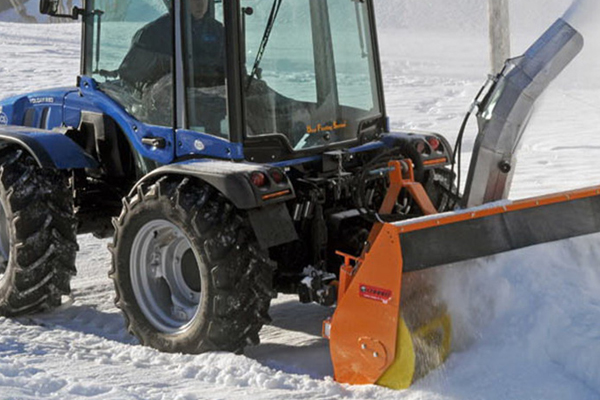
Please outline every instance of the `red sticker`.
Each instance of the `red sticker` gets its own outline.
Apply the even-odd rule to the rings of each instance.
[[[361,284],[359,287],[359,295],[362,297],[382,302],[382,303],[387,304],[392,296],[392,291],[388,289],[385,289],[367,285]]]

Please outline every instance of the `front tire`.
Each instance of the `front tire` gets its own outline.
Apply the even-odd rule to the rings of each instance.
[[[70,294],[70,278],[75,274],[76,241],[76,220],[74,216],[73,197],[66,176],[59,171],[40,168],[32,156],[20,149],[6,147],[0,150],[0,316],[15,316],[44,311],[60,305],[62,296]]]
[[[269,321],[268,310],[272,296],[272,281],[273,265],[260,247],[247,221],[240,212],[218,192],[208,185],[194,179],[168,176],[160,178],[157,182],[139,187],[136,193],[125,199],[122,213],[116,221],[113,250],[113,267],[110,275],[114,282],[116,291],[116,304],[125,315],[128,330],[144,344],[166,352],[198,353],[216,350],[240,352],[246,345],[259,343],[258,333],[264,323]]]

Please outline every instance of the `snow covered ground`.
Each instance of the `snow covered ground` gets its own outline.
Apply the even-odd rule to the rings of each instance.
[[[163,354],[141,346],[124,331],[122,317],[113,305],[113,287],[107,276],[110,260],[105,241],[79,236],[78,276],[73,279],[73,302],[50,314],[14,319],[0,318],[0,399],[281,399],[555,399],[600,399],[600,257],[599,234],[583,238],[531,248],[468,263],[456,268],[444,267],[440,273],[455,329],[454,351],[446,364],[405,391],[397,392],[377,387],[340,385],[333,381],[327,342],[320,338],[321,320],[331,313],[330,309],[300,304],[291,296],[280,296],[272,306],[273,323],[261,332],[262,344],[240,356],[216,353],[195,356]],[[437,131],[454,140],[464,114],[487,74],[487,41],[479,26],[468,29],[419,29],[417,25],[393,30],[388,24],[380,34],[388,110],[394,130],[413,129]],[[523,142],[511,197],[518,198],[599,183],[600,157],[600,54],[596,32],[590,31],[584,53],[552,87],[541,103]],[[74,84],[79,62],[79,25],[28,25],[0,22],[0,97],[41,88]],[[544,29],[518,25],[512,48],[519,53]],[[571,2],[554,0],[556,16],[546,8],[539,18],[550,24]],[[464,149],[467,154],[472,145],[472,130]]]

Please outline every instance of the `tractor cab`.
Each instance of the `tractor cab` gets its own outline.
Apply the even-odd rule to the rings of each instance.
[[[105,0],[87,0],[79,12],[84,20],[82,75],[93,79],[98,89],[120,104],[129,114],[142,123],[173,128],[175,143],[179,143],[175,156],[202,154],[206,147],[203,138],[212,146],[228,147],[230,155],[242,154],[249,161],[268,162],[299,157],[331,148],[349,147],[373,138],[386,128],[372,5],[368,0],[237,0],[233,1],[211,0],[143,0],[132,2],[120,2]]]

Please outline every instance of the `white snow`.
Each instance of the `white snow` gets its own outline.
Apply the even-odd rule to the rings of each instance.
[[[441,283],[454,322],[454,351],[445,365],[404,391],[396,392],[377,387],[341,385],[333,381],[327,341],[320,338],[321,321],[333,312],[329,308],[299,304],[293,296],[281,296],[272,303],[273,323],[261,331],[262,344],[241,355],[214,353],[195,356],[166,354],[141,346],[125,331],[122,317],[112,303],[113,287],[107,276],[110,260],[105,241],[88,236],[79,236],[78,275],[74,278],[72,302],[47,315],[0,320],[0,398],[5,399],[306,399],[600,399],[600,235],[529,248],[433,271]],[[478,18],[485,18],[484,2],[472,0],[449,2],[443,0],[416,2],[393,0],[377,3],[384,28],[380,34],[387,104],[393,130],[416,129],[440,132],[453,141],[465,112],[488,72],[487,31]],[[586,35],[586,47],[581,56],[548,91],[526,133],[513,186],[512,199],[576,188],[599,183],[600,155],[600,63],[597,25],[583,19],[577,22]],[[0,94],[4,97],[45,87],[73,85],[79,68],[79,24],[33,25],[0,22]],[[513,2],[514,53],[521,52],[572,3],[566,0]],[[466,170],[475,128],[471,123],[462,166]],[[406,24],[396,24],[403,10],[411,17]],[[435,27],[427,17],[427,7],[433,8]],[[457,11],[449,12],[451,3],[457,3]]]

